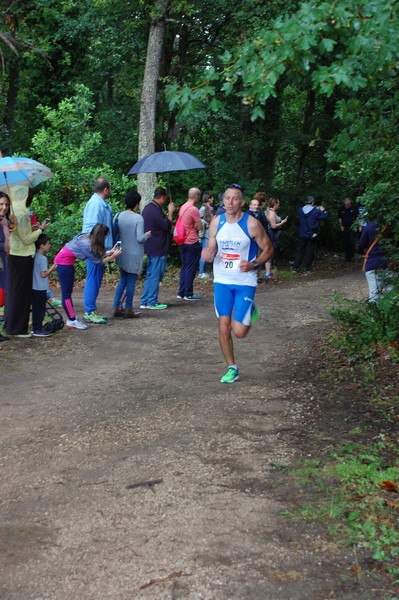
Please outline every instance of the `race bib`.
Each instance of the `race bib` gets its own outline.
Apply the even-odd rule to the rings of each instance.
[[[239,253],[223,251],[220,256],[223,266],[226,271],[239,271],[240,269],[241,256]]]

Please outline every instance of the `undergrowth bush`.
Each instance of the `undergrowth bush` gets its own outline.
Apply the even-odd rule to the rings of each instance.
[[[393,289],[384,295],[379,302],[370,303],[366,302],[360,302],[343,298],[337,295],[335,299],[337,304],[331,311],[332,316],[339,321],[342,327],[340,335],[336,337],[349,355],[366,359],[382,352],[389,352],[390,357],[395,361],[399,361],[398,345],[399,337],[399,293],[396,284]]]

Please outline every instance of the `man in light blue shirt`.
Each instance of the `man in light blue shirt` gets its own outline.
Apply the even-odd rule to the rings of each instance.
[[[90,233],[92,229],[97,223],[101,223],[105,225],[109,228],[109,233],[105,241],[105,249],[109,250],[113,247],[112,232],[112,209],[106,200],[111,196],[111,186],[109,180],[103,177],[99,177],[96,181],[94,188],[94,193],[86,205],[84,212],[82,233]],[[84,288],[84,307],[85,311],[84,318],[85,321],[99,324],[107,323],[107,319],[97,313],[96,302],[101,285],[104,273],[104,264],[96,264],[86,259],[86,280]]]

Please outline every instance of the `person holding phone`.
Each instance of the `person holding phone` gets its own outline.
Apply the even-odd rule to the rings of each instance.
[[[93,228],[89,234],[79,234],[66,244],[54,258],[54,262],[57,266],[57,273],[59,278],[62,294],[62,304],[67,316],[66,326],[70,328],[81,329],[87,329],[87,325],[78,320],[75,311],[73,304],[72,297],[75,275],[75,264],[77,259],[89,261],[97,265],[103,266],[112,260],[116,259],[123,251],[114,247],[107,252],[105,248],[105,241],[109,233],[108,227],[104,224],[98,223]]]
[[[277,213],[280,207],[280,199],[271,196],[268,201],[268,206],[266,210],[267,228],[267,232],[275,252],[278,246],[278,241],[281,234],[281,230],[287,222],[288,216],[283,219]],[[266,261],[265,270],[265,279],[271,281],[277,280],[276,279],[272,272],[272,260]]]

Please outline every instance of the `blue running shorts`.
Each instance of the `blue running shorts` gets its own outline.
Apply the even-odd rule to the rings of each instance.
[[[254,304],[254,299],[256,287],[252,286],[229,285],[220,283],[214,283],[214,295],[215,311],[218,318],[226,316],[234,318],[233,320],[249,327],[251,324],[251,317]],[[235,315],[232,317],[233,311]]]

